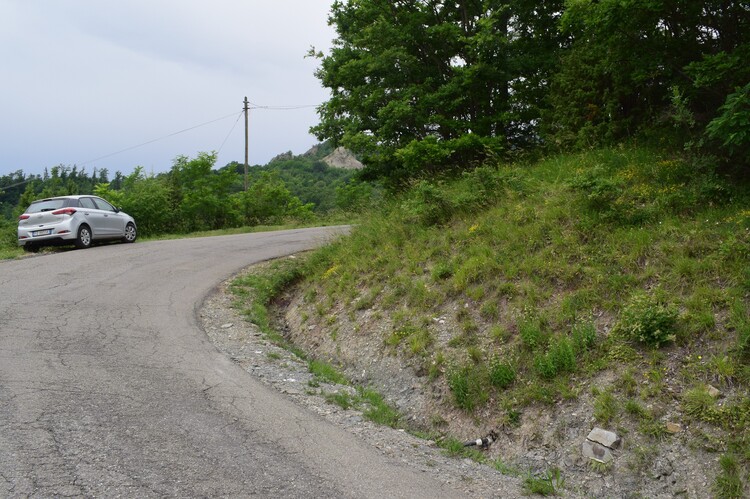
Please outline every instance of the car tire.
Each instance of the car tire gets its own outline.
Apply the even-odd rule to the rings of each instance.
[[[24,252],[34,253],[39,251],[39,246],[35,244],[31,243],[26,243],[28,244],[23,245],[22,249],[23,247]]]
[[[91,230],[89,226],[84,224],[79,227],[76,240],[75,241],[75,246],[80,249],[85,249],[90,247],[93,239]]]
[[[122,241],[126,243],[134,243],[137,238],[137,230],[134,224],[128,222],[125,229],[125,234]]]

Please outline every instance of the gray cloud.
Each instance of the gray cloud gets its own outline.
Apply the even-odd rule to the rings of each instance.
[[[3,117],[0,123],[0,175],[20,169],[27,173],[39,173],[46,167],[84,162],[236,112],[238,118],[244,95],[252,102],[267,106],[318,105],[328,97],[313,74],[318,62],[303,57],[310,46],[326,49],[334,35],[326,22],[330,0],[277,0],[273,2],[250,0],[132,0],[115,2],[91,0],[0,0],[0,63],[4,69],[0,89]],[[175,156],[220,149],[218,165],[244,160],[244,125],[233,117],[173,137],[84,165],[89,171],[95,167],[128,172],[138,165],[155,172],[167,170]],[[265,163],[276,154],[289,150],[300,153],[316,142],[307,130],[318,121],[313,108],[290,111],[252,110],[250,118],[250,163]]]

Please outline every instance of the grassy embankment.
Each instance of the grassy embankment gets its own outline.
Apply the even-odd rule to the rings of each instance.
[[[325,315],[342,306],[350,323],[367,311],[391,326],[382,338],[382,347],[433,382],[447,385],[445,405],[469,414],[493,414],[501,425],[518,425],[526,408],[577,400],[586,381],[610,369],[613,383],[592,389],[593,416],[601,426],[635,428],[640,436],[655,441],[671,437],[664,414],[694,428],[695,445],[714,450],[721,457],[716,486],[718,496],[741,491],[750,460],[750,397],[747,389],[750,378],[750,199],[748,188],[693,164],[636,148],[555,157],[533,165],[478,169],[453,182],[420,182],[406,195],[363,220],[350,237],[320,251],[289,278],[298,281],[312,310],[324,321],[331,335],[342,337],[341,319]],[[448,341],[439,334],[435,318],[444,315],[456,327]],[[721,401],[710,394],[712,386],[723,392]]]

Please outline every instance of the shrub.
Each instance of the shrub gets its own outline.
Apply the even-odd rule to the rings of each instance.
[[[676,309],[663,303],[656,299],[643,293],[635,295],[621,313],[620,319],[614,329],[623,334],[626,338],[638,341],[657,348],[670,341],[674,341],[675,337],[674,332],[678,316]]]
[[[15,248],[17,245],[17,225],[11,222],[12,221],[7,221],[0,216],[0,247]]]
[[[699,386],[685,392],[682,398],[682,406],[685,413],[689,415],[703,420],[708,419],[713,408],[714,408],[715,402],[713,398],[708,391],[705,386]]]
[[[601,168],[595,168],[576,177],[568,183],[571,188],[584,194],[587,207],[593,211],[601,213],[608,213],[623,194],[624,190],[623,182],[613,178],[608,174],[603,172]]]
[[[727,96],[725,103],[719,110],[719,114],[706,128],[707,135],[711,138],[720,142],[722,146],[732,156],[747,162],[747,153],[750,149],[750,83],[742,87],[738,87],[735,92]]]
[[[449,221],[453,214],[455,209],[455,205],[448,197],[445,191],[438,186],[429,182],[422,180],[417,183],[410,192],[409,196],[402,204],[402,208],[408,218],[417,223],[426,227],[444,224]]]
[[[546,380],[550,380],[554,378],[557,374],[557,370],[554,364],[549,355],[541,355],[534,358],[534,365],[539,375]]]

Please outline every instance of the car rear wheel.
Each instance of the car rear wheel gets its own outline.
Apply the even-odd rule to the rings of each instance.
[[[39,250],[39,246],[35,244],[31,243],[25,243],[27,244],[23,245],[23,250],[26,252],[38,252]]]
[[[125,234],[123,238],[123,242],[130,243],[136,242],[137,235],[137,231],[135,225],[131,223],[127,223],[125,230]]]
[[[78,230],[77,237],[75,241],[75,246],[80,249],[84,249],[90,247],[92,243],[92,236],[91,229],[86,225],[81,225]]]

